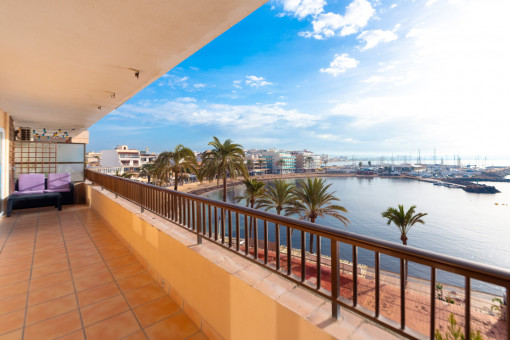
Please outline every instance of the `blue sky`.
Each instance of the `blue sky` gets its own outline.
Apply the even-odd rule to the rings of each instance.
[[[336,155],[410,153],[432,154],[435,147],[439,156],[454,153],[468,157],[477,155],[510,159],[510,84],[510,25],[506,16],[510,9],[509,1],[427,0],[406,1],[350,0],[282,0],[270,1],[91,127],[89,150],[111,149],[118,144],[159,152],[183,144],[197,151],[204,151],[212,137],[230,138],[248,148],[310,149],[316,152]]]

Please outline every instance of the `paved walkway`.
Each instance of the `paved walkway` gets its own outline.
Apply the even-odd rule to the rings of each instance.
[[[14,211],[12,218],[0,218],[0,339],[182,339],[199,340],[207,338],[173,300],[167,295],[123,244],[108,229],[104,220],[86,206],[64,206],[63,211],[58,212],[53,208],[44,208]]]

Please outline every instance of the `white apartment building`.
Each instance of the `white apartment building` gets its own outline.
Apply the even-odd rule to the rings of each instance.
[[[322,164],[322,159],[320,155],[316,155],[310,151],[305,150],[301,151],[291,151],[291,154],[296,157],[296,168],[298,172],[303,172],[314,171],[321,168]]]
[[[253,174],[263,174],[268,173],[267,159],[262,156],[262,154],[266,150],[251,149],[249,150],[244,150],[245,154],[245,158],[247,165],[249,171]]]
[[[86,165],[87,167],[100,166],[101,162],[101,153],[92,151],[85,154]]]
[[[131,149],[126,145],[118,145],[115,149],[111,150],[101,150],[101,167],[123,167],[138,168],[142,165],[148,163],[152,163],[157,159],[157,154],[146,151],[142,151],[135,149]]]
[[[296,173],[296,157],[289,152],[281,151],[270,149],[261,153],[261,158],[264,158],[266,161],[268,172],[275,174],[279,174]]]

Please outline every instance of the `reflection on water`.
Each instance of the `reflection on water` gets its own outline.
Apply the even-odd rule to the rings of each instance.
[[[468,193],[460,189],[453,189],[418,181],[393,178],[370,178],[340,177],[326,179],[341,200],[340,204],[348,209],[347,216],[351,222],[347,230],[356,233],[400,243],[400,233],[394,225],[387,226],[380,213],[389,207],[404,204],[406,208],[413,204],[417,206],[417,212],[426,212],[425,225],[415,225],[408,235],[408,245],[466,259],[510,269],[510,234],[508,230],[510,218],[510,183],[491,183],[502,193],[492,195]],[[397,259],[385,255],[381,262],[381,268],[398,272],[399,264]],[[318,218],[316,223],[346,230],[343,224],[332,217]],[[411,263],[409,269],[411,275],[429,278],[429,270]],[[360,250],[359,255],[359,262],[370,266],[374,264],[373,252]],[[462,284],[461,279],[441,272],[437,274],[439,281]],[[242,194],[244,186],[236,186],[228,189],[228,201],[232,202],[234,197]],[[341,257],[349,261],[352,255],[351,246],[341,245]],[[221,190],[204,194],[206,198],[221,199]],[[330,242],[323,239],[322,248],[324,254],[330,254]],[[299,233],[293,233],[293,245],[299,245]],[[472,288],[489,289],[478,284]]]

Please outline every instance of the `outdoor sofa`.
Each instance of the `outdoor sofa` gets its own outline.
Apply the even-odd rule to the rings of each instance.
[[[53,205],[60,210],[62,204],[74,204],[74,186],[71,180],[69,173],[57,173],[48,175],[46,179],[44,174],[20,174],[15,185],[15,192],[7,198],[7,203],[6,216],[10,216],[13,209],[27,208]]]

